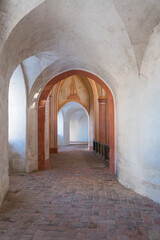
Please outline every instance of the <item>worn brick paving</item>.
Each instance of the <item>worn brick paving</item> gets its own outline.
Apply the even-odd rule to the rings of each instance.
[[[128,189],[119,184],[115,177],[110,175],[102,160],[97,158],[93,153],[84,151],[80,153],[78,152],[61,153],[53,156],[51,169],[43,171],[34,172],[30,174],[19,174],[10,176],[10,189],[6,197],[0,212],[0,240],[55,240],[73,239],[80,240],[99,240],[103,239],[120,240],[126,240],[130,239],[135,240],[160,240],[160,205]],[[76,164],[73,160],[76,159]]]

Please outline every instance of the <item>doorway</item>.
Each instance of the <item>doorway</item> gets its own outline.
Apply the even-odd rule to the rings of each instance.
[[[79,103],[78,103],[74,101],[67,103],[59,110],[58,115],[57,125],[58,143],[58,152],[65,151],[67,151],[88,150],[89,132],[89,117],[88,113],[84,107]]]

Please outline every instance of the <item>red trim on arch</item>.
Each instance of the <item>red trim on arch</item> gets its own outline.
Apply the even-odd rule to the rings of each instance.
[[[64,79],[73,75],[82,75],[91,79],[95,81],[103,87],[103,88],[106,92],[108,97],[109,111],[109,134],[110,154],[110,170],[109,168],[110,173],[114,174],[115,172],[115,142],[114,135],[115,137],[114,130],[115,132],[114,125],[114,102],[112,94],[110,90],[106,84],[98,77],[91,73],[85,71],[79,70],[72,70],[60,74],[49,81],[44,88],[40,96],[38,107],[38,169],[40,170],[45,169],[47,164],[46,165],[45,154],[45,104],[48,96],[51,90],[56,83]]]

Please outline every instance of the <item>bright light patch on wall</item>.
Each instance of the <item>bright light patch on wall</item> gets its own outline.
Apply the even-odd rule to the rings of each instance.
[[[18,171],[24,170],[25,166],[26,148],[26,89],[22,71],[20,64],[14,72],[11,78],[9,88],[9,98],[8,105],[9,113],[8,111],[9,117],[9,128],[8,132],[9,150],[9,157],[10,169],[15,169]]]
[[[57,123],[58,127],[57,125],[58,129],[58,145],[63,145],[63,140],[64,126],[64,122],[63,115],[62,111],[59,111],[58,116],[58,122]]]
[[[24,80],[22,71],[20,66],[18,66],[16,70],[14,72],[12,76],[10,81],[9,92],[9,103],[8,101],[9,109],[9,141],[15,141],[16,139],[20,141],[25,140],[26,136],[26,92]]]
[[[35,107],[35,103],[34,101],[30,107],[30,109],[36,108]]]

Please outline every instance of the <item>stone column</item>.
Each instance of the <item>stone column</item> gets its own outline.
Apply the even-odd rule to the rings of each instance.
[[[106,119],[107,121],[106,116],[106,101],[107,101],[106,97],[102,97],[98,99],[99,107],[99,141],[103,143],[104,144],[108,143],[107,142],[107,124]]]

